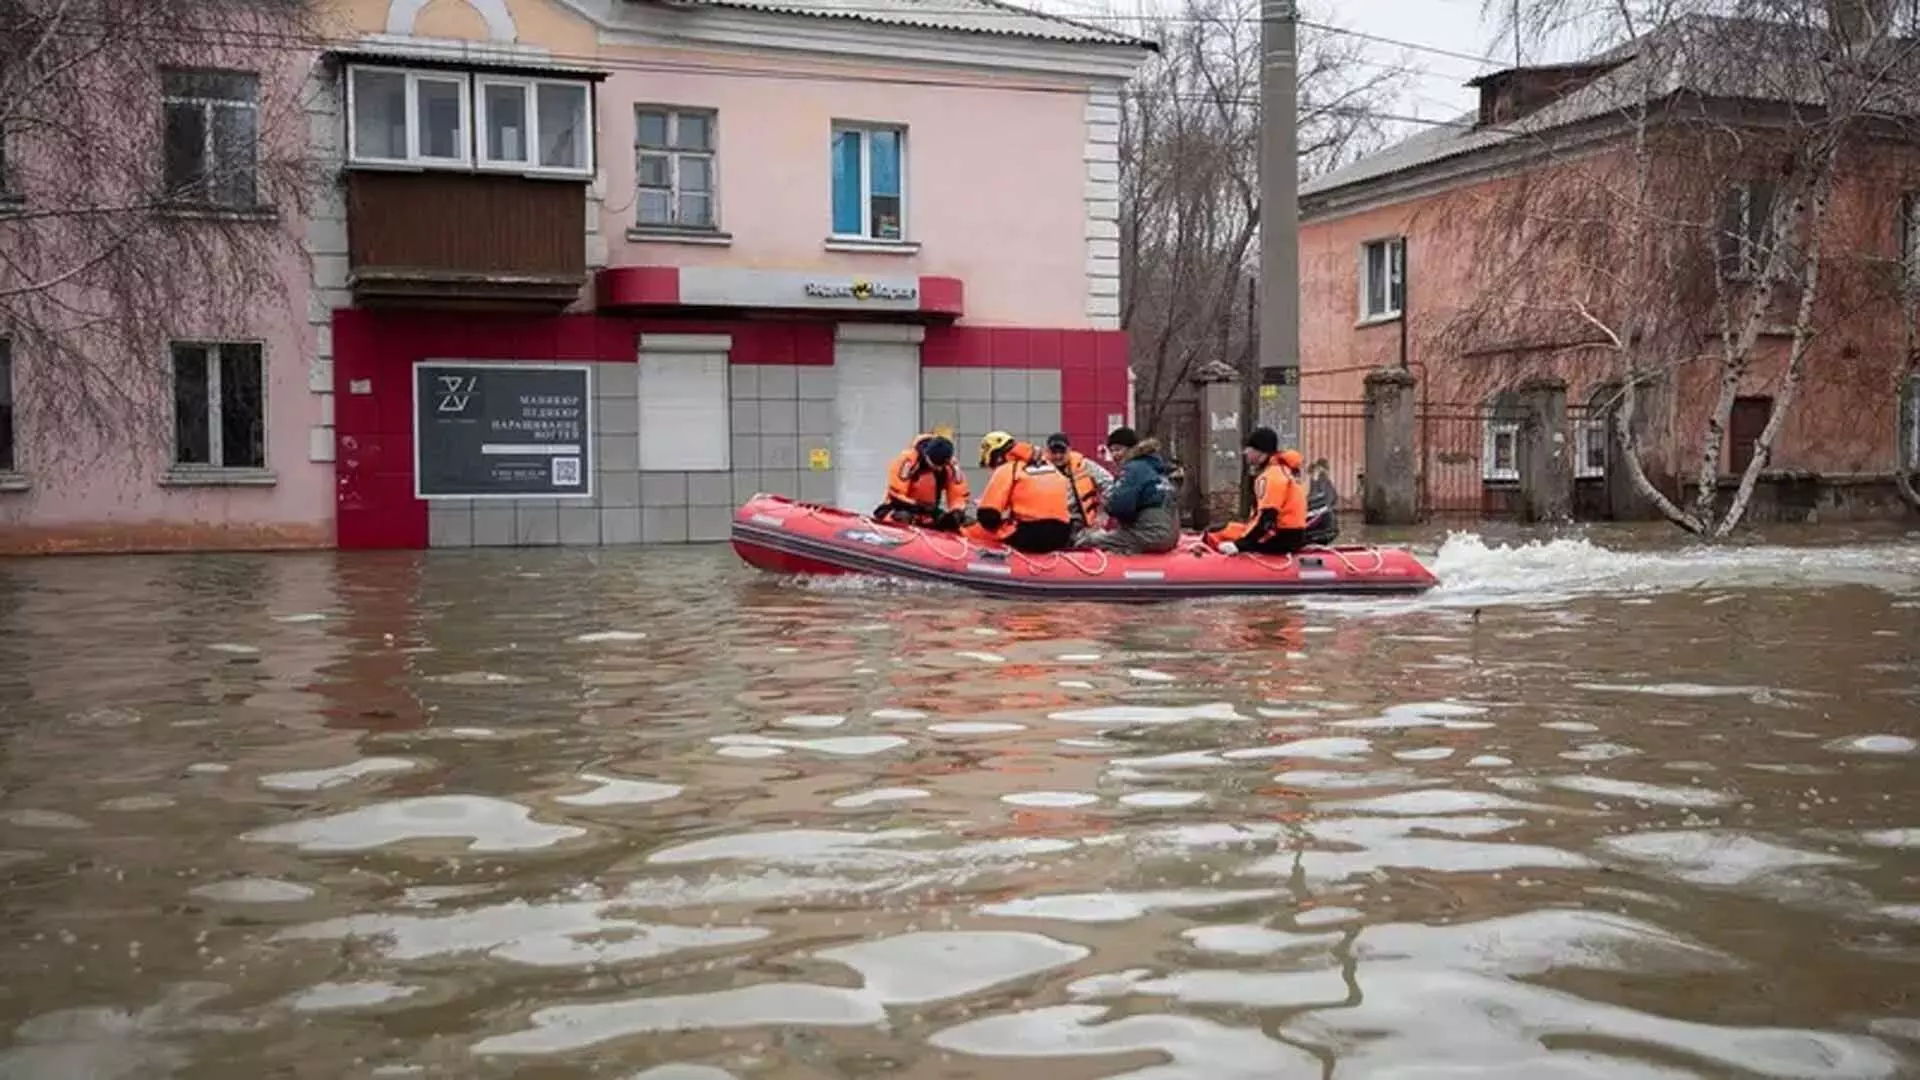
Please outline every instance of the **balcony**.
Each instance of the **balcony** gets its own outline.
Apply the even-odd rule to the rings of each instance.
[[[557,312],[577,299],[588,278],[585,257],[586,183],[480,172],[355,170],[347,171],[349,283],[356,305]]]

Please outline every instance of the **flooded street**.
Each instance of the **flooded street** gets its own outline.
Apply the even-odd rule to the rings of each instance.
[[[37,560],[0,564],[0,986],[0,1078],[492,1077],[708,1080],[1408,1077],[1902,1077],[1920,1075],[1920,551],[1912,537],[1840,548],[1750,547],[1712,553],[1567,540],[1512,551],[1458,535],[1423,552],[1446,584],[1419,600],[1040,606],[873,583],[796,584],[748,571],[724,548]]]

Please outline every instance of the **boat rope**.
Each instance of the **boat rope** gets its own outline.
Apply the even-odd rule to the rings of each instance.
[[[944,551],[933,540],[934,532],[915,525],[902,526],[888,525],[818,504],[796,503],[806,517],[823,520],[826,514],[864,521],[870,526],[918,540],[938,557],[957,562],[967,560],[973,552],[987,553],[990,549],[977,546],[964,534],[953,534],[959,546],[954,552]],[[1101,549],[1047,553],[1044,563],[1037,557],[1002,544],[1011,557],[1018,559],[1034,572],[1051,571],[1062,560],[1086,576],[1097,577],[1107,572],[1112,565],[1108,553]],[[1381,549],[1369,547],[1366,551],[1374,556],[1375,563],[1372,568],[1363,570],[1341,550],[1329,547],[1312,546],[1295,554],[1328,554],[1339,560],[1348,572],[1355,574],[1372,574],[1384,568],[1385,556]],[[1249,560],[1272,573],[1283,573],[1294,568],[1295,555],[1281,555],[1277,564],[1259,553],[1243,552]],[[1202,537],[1178,549],[1198,557],[1212,550]],[[1090,555],[1097,559],[1097,566],[1085,565],[1076,555]]]

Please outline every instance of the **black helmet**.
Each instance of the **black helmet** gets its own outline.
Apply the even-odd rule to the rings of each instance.
[[[930,464],[936,467],[944,467],[952,461],[954,453],[954,447],[951,441],[945,437],[937,435],[926,440],[921,447],[921,455]]]

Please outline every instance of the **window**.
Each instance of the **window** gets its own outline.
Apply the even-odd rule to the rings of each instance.
[[[4,124],[0,124],[0,202],[17,199],[19,194],[14,185],[14,179],[8,153],[10,142],[10,136]]]
[[[1743,474],[1755,456],[1759,438],[1772,417],[1773,400],[1766,396],[1736,397],[1729,419],[1728,432],[1729,472],[1734,475]]]
[[[14,472],[17,468],[12,356],[10,339],[0,337],[0,473]]]
[[[172,348],[174,399],[174,465],[192,468],[264,468],[264,371],[262,346],[255,343],[175,343]]]
[[[1596,478],[1606,475],[1613,434],[1614,412],[1619,406],[1622,388],[1614,383],[1603,383],[1590,393],[1575,425],[1576,439],[1575,478]]]
[[[1778,194],[1776,186],[1767,182],[1737,183],[1727,191],[1722,204],[1721,223],[1716,250],[1722,276],[1731,280],[1755,277],[1765,269],[1772,242],[1774,204]]]
[[[1900,258],[1904,267],[1906,281],[1910,284],[1920,284],[1920,192],[1906,192],[1900,198],[1897,227]],[[0,190],[4,189],[3,179],[0,179]]]
[[[641,107],[636,109],[637,224],[642,227],[710,230],[717,228],[715,189],[716,115],[709,111]]]
[[[1517,461],[1517,451],[1520,426],[1517,422],[1505,421],[1493,421],[1487,426],[1483,476],[1486,481],[1517,481],[1519,477]]]
[[[1599,417],[1581,420],[1577,427],[1578,438],[1575,472],[1576,478],[1590,478],[1601,477],[1606,474],[1610,433],[1607,419]]]
[[[590,98],[586,83],[482,77],[477,80],[481,164],[486,167],[581,173],[592,172]]]
[[[1363,321],[1391,319],[1400,315],[1404,296],[1404,268],[1405,238],[1392,238],[1368,242],[1362,245],[1360,290],[1361,316]]]
[[[1519,480],[1518,450],[1523,412],[1519,396],[1510,390],[1495,395],[1489,402],[1486,415],[1482,464],[1483,480],[1490,483],[1511,482]]]
[[[258,77],[250,73],[170,70],[162,72],[163,140],[163,180],[165,200],[176,203],[226,209],[250,209],[256,205],[256,165],[258,133]]]
[[[348,69],[348,108],[350,127],[350,160],[363,163],[411,165],[467,165],[470,161],[470,81],[466,74],[360,67]]]
[[[900,242],[905,240],[905,130],[893,128],[839,126],[834,129],[832,147],[832,235],[839,238]]]
[[[1905,414],[1905,437],[1902,443],[1904,450],[1903,468],[1910,471],[1920,471],[1920,374],[1909,378],[1906,387]]]
[[[639,466],[641,471],[725,471],[731,468],[731,414],[729,384],[729,337],[725,335],[680,334],[643,334],[639,357]]]

